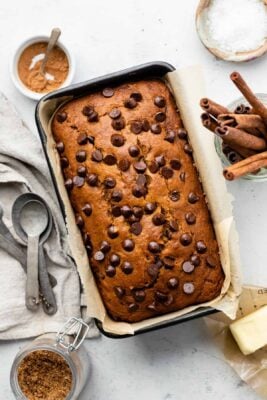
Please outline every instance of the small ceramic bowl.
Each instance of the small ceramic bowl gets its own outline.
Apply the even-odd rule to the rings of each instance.
[[[31,37],[23,41],[20,45],[15,51],[11,59],[10,68],[10,72],[12,80],[17,89],[24,95],[34,100],[39,100],[47,93],[43,92],[41,93],[35,92],[31,90],[26,86],[24,84],[21,80],[18,73],[18,62],[23,51],[29,46],[35,43],[42,42],[48,42],[49,36],[42,35],[38,36]],[[73,79],[75,70],[75,62],[74,58],[69,51],[65,45],[61,41],[57,41],[57,45],[63,50],[67,57],[69,65],[69,69],[67,77],[63,84],[57,89],[62,88],[70,85]]]
[[[222,139],[216,135],[214,137],[214,143],[216,151],[220,158],[224,167],[227,167],[231,165],[231,163],[223,152],[222,145]],[[267,168],[262,168],[256,173],[250,173],[243,176],[240,178],[243,179],[256,181],[258,182],[267,181]],[[240,97],[228,105],[227,107],[230,111],[234,111],[237,106],[241,104],[248,105],[249,107],[249,104],[245,98],[244,97]],[[262,101],[263,105],[264,103],[267,107],[267,94],[257,93],[256,92],[256,96]]]
[[[209,34],[206,23],[207,19],[207,12],[209,5],[210,7],[211,0],[200,0],[196,13],[196,29],[200,39],[203,44],[212,54],[221,59],[227,61],[239,62],[248,61],[255,59],[261,56],[267,52],[267,39],[266,37],[261,46],[253,50],[241,52],[225,52],[215,47],[212,39]],[[262,0],[265,5],[267,6],[267,0]]]

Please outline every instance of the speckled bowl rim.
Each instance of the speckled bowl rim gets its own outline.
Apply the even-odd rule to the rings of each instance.
[[[260,57],[267,52],[267,38],[263,39],[264,40],[261,46],[253,50],[242,52],[225,52],[219,49],[220,48],[211,47],[211,43],[207,35],[202,26],[203,22],[203,19],[205,11],[209,6],[210,0],[200,0],[196,11],[195,22],[197,33],[202,43],[207,49],[208,51],[218,58],[225,61],[238,62],[242,62],[251,61]],[[262,0],[265,5],[267,8],[267,0]]]
[[[32,44],[45,41],[48,42],[50,36],[44,35],[35,35],[37,36],[32,36],[24,40],[16,49],[13,53],[10,63],[10,73],[13,83],[18,90],[24,95],[29,98],[37,101],[41,99],[45,95],[52,92],[45,92],[39,93],[31,90],[25,86],[19,77],[18,72],[18,62],[20,57],[22,53],[26,48]],[[75,71],[75,60],[73,56],[66,46],[59,40],[56,44],[63,50],[67,57],[69,65],[69,71],[66,79],[61,86],[56,89],[60,89],[69,86],[73,80]]]

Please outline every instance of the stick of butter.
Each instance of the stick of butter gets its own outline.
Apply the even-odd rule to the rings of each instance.
[[[267,304],[256,311],[230,324],[230,329],[240,349],[244,355],[250,354],[263,347],[267,344]]]

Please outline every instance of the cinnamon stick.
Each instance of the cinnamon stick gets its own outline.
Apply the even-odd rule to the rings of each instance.
[[[222,145],[222,149],[223,153],[227,156],[231,151],[234,151],[238,153],[242,158],[246,158],[256,154],[258,153],[254,150],[248,149],[241,146],[231,144],[231,146],[223,142]]]
[[[234,151],[230,151],[227,155],[228,160],[232,163],[230,164],[234,164],[242,160],[243,159],[241,155]]]
[[[232,143],[230,147],[231,147],[231,149],[235,151],[239,154],[244,158],[250,157],[251,156],[256,154],[258,153],[254,150],[248,149],[250,148],[245,148],[243,147]]]
[[[244,130],[249,133],[256,136],[262,136],[267,137],[267,131],[265,126],[260,116],[259,116],[255,114],[222,114],[218,116],[219,125],[224,126],[229,126]]]
[[[225,143],[229,144],[230,146],[233,145],[237,145],[246,148],[259,151],[267,149],[266,148],[266,143],[264,139],[254,136],[248,133],[243,130],[231,127],[225,126],[223,127],[218,127],[215,129],[215,133],[223,139]]]
[[[222,150],[223,152],[231,163],[232,164],[237,162],[243,159],[241,155],[234,150],[228,145],[223,142],[222,145]]]
[[[213,132],[215,132],[215,129],[219,126],[216,119],[212,118],[208,113],[203,113],[201,116],[201,118],[203,126]]]
[[[240,104],[235,108],[234,113],[237,114],[250,114],[252,110],[250,107],[243,104]]]
[[[231,79],[253,108],[255,113],[261,116],[262,120],[267,128],[267,109],[263,103],[258,99],[249,87],[242,77],[238,72],[233,72],[230,76]]]
[[[223,142],[222,143],[222,150],[225,155],[226,155],[233,150],[229,145]]]
[[[249,173],[255,172],[261,168],[267,167],[267,151],[247,158],[237,163],[230,166],[231,167],[224,168],[223,173],[224,177],[228,180],[233,180],[245,175]]]
[[[202,109],[206,112],[210,114],[216,118],[219,114],[225,114],[229,113],[229,110],[225,107],[207,98],[202,98],[200,102],[200,105]]]

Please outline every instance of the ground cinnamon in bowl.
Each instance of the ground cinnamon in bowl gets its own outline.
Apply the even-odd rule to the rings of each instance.
[[[18,63],[18,76],[25,86],[31,90],[38,93],[45,93],[50,92],[62,86],[68,75],[69,69],[69,64],[67,56],[63,50],[59,46],[55,46],[51,51],[45,69],[46,72],[44,76],[40,70],[42,62],[47,46],[47,42],[38,42],[30,45],[24,49],[19,58]]]
[[[72,373],[68,364],[63,357],[53,351],[45,350],[36,350],[25,356],[18,367],[18,384],[25,397],[29,400],[65,400],[70,392],[72,387]]]

